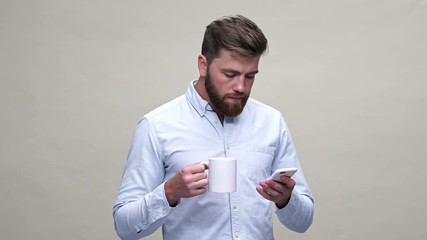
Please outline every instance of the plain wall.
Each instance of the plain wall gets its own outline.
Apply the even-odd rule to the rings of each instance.
[[[277,239],[426,239],[427,194],[426,190],[427,104],[427,1],[421,0],[279,1],[104,1],[0,0],[0,239],[117,239],[113,228],[112,209],[126,159],[132,133],[139,118],[154,108],[184,93],[190,81],[198,77],[196,65],[205,26],[218,17],[238,13],[249,17],[259,25],[269,40],[269,51],[261,60],[259,73],[251,96],[280,110],[290,127],[307,179],[315,197],[315,222],[306,234],[296,234],[279,225],[275,216],[275,235]],[[147,239],[161,239],[158,232]]]

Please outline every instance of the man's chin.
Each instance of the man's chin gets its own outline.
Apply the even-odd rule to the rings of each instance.
[[[236,105],[238,106],[234,105],[235,106],[231,105],[227,106],[224,110],[224,115],[230,117],[235,117],[239,115],[240,115],[243,110],[243,106],[241,106],[241,104]]]

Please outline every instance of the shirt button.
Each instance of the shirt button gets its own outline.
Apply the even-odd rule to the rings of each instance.
[[[237,209],[239,207],[237,205],[233,205],[233,209]]]

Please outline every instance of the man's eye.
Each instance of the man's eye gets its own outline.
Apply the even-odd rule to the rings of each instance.
[[[229,74],[225,73],[225,76],[228,78],[233,78],[237,75],[233,74]]]
[[[250,79],[254,79],[255,77],[255,75],[247,75],[246,78]]]

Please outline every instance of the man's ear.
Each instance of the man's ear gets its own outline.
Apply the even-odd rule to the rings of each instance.
[[[199,55],[198,58],[198,65],[199,73],[201,77],[205,77],[207,74],[207,60],[205,56],[203,55]]]

